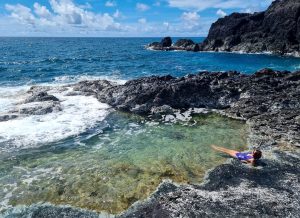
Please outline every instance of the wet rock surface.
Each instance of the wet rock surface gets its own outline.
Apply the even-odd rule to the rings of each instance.
[[[4,114],[0,114],[0,122],[8,121],[29,115],[43,115],[54,112],[61,111],[62,107],[59,99],[53,95],[48,94],[47,91],[49,91],[53,88],[45,86],[33,86],[26,94],[25,99],[15,105],[15,107],[6,113]],[[61,91],[65,89],[62,86]]]
[[[287,55],[300,56],[300,49],[299,45],[300,41],[300,0],[275,0],[266,11],[254,13],[255,14],[243,13],[234,13],[223,18],[218,19],[211,27],[208,35],[204,42],[198,44],[182,43],[184,41],[188,41],[187,39],[178,41],[178,42],[171,46],[165,46],[160,43],[149,44],[148,48],[155,50],[175,50],[198,51],[218,51],[235,52],[256,53],[260,53],[264,52],[282,55]]]

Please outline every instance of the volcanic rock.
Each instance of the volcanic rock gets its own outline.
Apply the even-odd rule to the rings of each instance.
[[[258,144],[257,138],[260,140],[266,140],[273,143],[286,143],[294,145],[300,143],[300,129],[298,118],[300,111],[300,82],[299,78],[300,72],[276,71],[269,69],[264,69],[252,75],[247,75],[236,72],[216,73],[206,72],[179,78],[175,78],[171,76],[165,76],[161,77],[153,76],[129,81],[123,85],[110,84],[105,87],[96,85],[101,81],[95,81],[87,83],[81,83],[81,90],[85,90],[93,87],[90,93],[95,93],[99,101],[106,103],[119,110],[144,115],[154,115],[168,113],[179,110],[183,111],[192,108],[218,109],[225,115],[245,120],[248,122],[252,132],[257,137],[251,137],[251,143]]]
[[[162,47],[170,47],[172,45],[172,41],[171,37],[166,37],[162,39],[160,43]]]
[[[152,49],[159,50],[176,50],[176,47],[189,51],[219,51],[234,52],[257,53],[271,53],[281,55],[287,55],[300,56],[300,0],[275,0],[266,11],[253,13],[235,13],[220,19],[213,23],[209,31],[207,38],[194,49],[192,49],[188,46],[176,46],[176,45],[166,48],[162,45],[152,47],[149,45]]]

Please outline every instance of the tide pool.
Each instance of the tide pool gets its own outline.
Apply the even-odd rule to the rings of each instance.
[[[96,132],[88,137],[84,135],[63,140],[57,143],[47,144],[39,148],[23,150],[9,155],[0,155],[0,186],[4,188],[0,189],[0,212],[17,205],[28,205],[44,202],[60,205],[67,205],[115,214],[123,211],[135,202],[147,198],[158,186],[165,179],[170,179],[175,182],[181,184],[191,183],[196,184],[202,182],[204,175],[207,170],[224,162],[228,157],[212,150],[209,145],[215,144],[238,150],[246,149],[247,126],[241,121],[234,120],[214,114],[202,115],[193,115],[189,120],[172,123],[159,120],[151,120],[141,117],[117,112],[113,112],[107,116],[105,120],[100,123]]]

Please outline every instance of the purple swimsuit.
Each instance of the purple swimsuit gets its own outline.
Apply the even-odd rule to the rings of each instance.
[[[246,161],[253,158],[252,153],[253,152],[238,152],[237,154],[236,152],[236,156],[239,160],[243,161]]]

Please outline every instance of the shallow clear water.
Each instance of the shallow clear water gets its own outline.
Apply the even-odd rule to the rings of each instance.
[[[79,136],[75,139],[64,140],[58,143],[45,145],[37,149],[23,150],[8,156],[0,155],[0,186],[4,188],[0,192],[0,197],[3,209],[20,204],[28,205],[40,202],[49,202],[55,204],[67,204],[78,207],[113,213],[121,212],[129,207],[132,203],[145,198],[154,191],[163,179],[170,179],[179,183],[200,183],[203,178],[205,171],[223,162],[226,157],[215,152],[210,148],[210,144],[217,144],[239,150],[245,149],[247,128],[243,122],[229,119],[214,114],[206,115],[195,115],[188,121],[182,121],[175,123],[149,121],[141,117],[113,112],[99,126],[103,127],[92,137]]]

